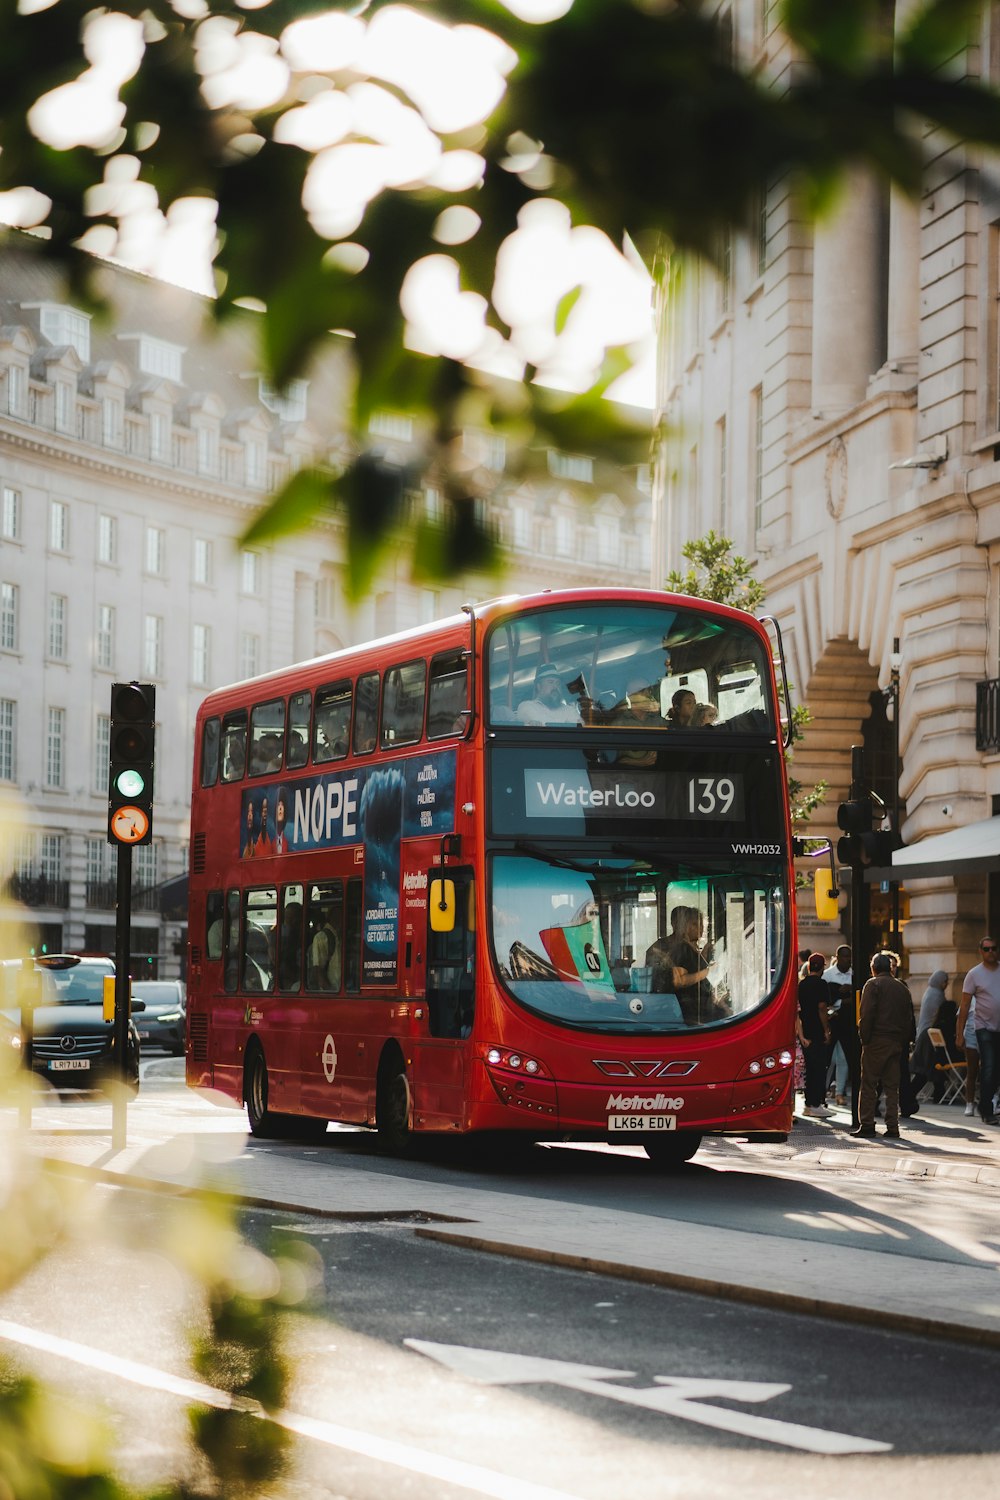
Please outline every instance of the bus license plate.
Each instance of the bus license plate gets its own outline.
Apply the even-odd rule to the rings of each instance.
[[[51,1070],[56,1071],[85,1070],[90,1068],[90,1059],[75,1058],[77,1059],[57,1059],[50,1062],[49,1066]]]
[[[634,1115],[617,1114],[608,1116],[608,1133],[626,1133],[676,1130],[677,1119],[676,1115],[658,1114],[640,1114]]]

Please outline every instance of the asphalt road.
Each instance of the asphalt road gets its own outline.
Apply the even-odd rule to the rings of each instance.
[[[1000,1438],[996,1409],[1000,1353],[832,1323],[475,1252],[427,1240],[407,1221],[353,1222],[253,1209],[238,1216],[247,1241],[267,1253],[292,1253],[310,1272],[307,1300],[288,1316],[286,1335],[292,1374],[286,1425],[293,1432],[290,1468],[267,1499],[500,1496],[523,1500],[742,1496],[879,1492],[880,1500],[993,1484]],[[190,1375],[187,1337],[202,1315],[197,1287],[176,1267],[177,1202],[169,1196],[101,1186],[90,1195],[95,1216],[84,1241],[60,1250],[0,1300],[0,1355],[42,1370],[81,1400],[100,1402],[111,1414],[121,1470],[131,1483],[150,1485],[187,1472],[186,1395],[166,1386]],[[928,1186],[822,1176],[819,1184],[736,1166],[696,1170],[667,1185],[652,1178],[641,1160],[569,1150],[548,1153],[510,1189],[608,1204],[657,1218],[697,1215],[720,1230],[781,1220],[807,1250],[817,1235],[880,1236],[933,1254],[947,1277],[950,1259],[968,1252],[944,1231],[967,1201],[956,1186],[950,1211]],[[378,1170],[481,1183],[483,1171],[457,1154],[402,1163],[378,1159]],[[338,1172],[376,1166],[366,1136],[330,1136]],[[169,1130],[172,1064],[148,1067]],[[997,1222],[990,1194],[970,1194],[987,1230]],[[103,1355],[124,1356],[140,1368],[111,1366]]]

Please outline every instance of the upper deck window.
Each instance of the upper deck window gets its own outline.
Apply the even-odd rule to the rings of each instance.
[[[427,712],[427,737],[433,739],[464,732],[468,721],[468,663],[463,651],[452,651],[434,657],[431,662]]]
[[[249,770],[251,776],[270,774],[281,770],[283,750],[285,719],[285,701],[279,698],[254,706],[251,715],[251,734]]]
[[[227,782],[242,780],[246,767],[247,715],[245,710],[240,710],[226,716],[223,722],[222,735],[222,781]]]
[[[298,768],[307,764],[309,752],[309,740],[311,705],[311,693],[306,690],[290,696],[286,748],[286,766],[290,768]]]
[[[415,743],[421,738],[423,727],[426,675],[426,666],[422,659],[391,668],[386,672],[382,711],[381,744],[382,748]]]
[[[488,710],[491,724],[532,727],[592,725],[632,731],[724,729],[751,734],[774,734],[768,654],[756,634],[739,623],[696,610],[613,604],[537,610],[508,619],[492,628],[488,650]]]
[[[316,695],[313,735],[313,761],[318,764],[346,757],[349,748],[352,704],[352,685],[347,679],[319,688]]]
[[[218,780],[220,736],[220,722],[218,718],[213,718],[206,721],[203,727],[201,767],[201,786],[206,787],[214,786]]]
[[[355,754],[366,754],[374,750],[376,741],[379,699],[379,673],[367,673],[357,679],[357,699],[354,728],[353,748]]]

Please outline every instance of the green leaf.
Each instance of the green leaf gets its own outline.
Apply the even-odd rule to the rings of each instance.
[[[257,515],[240,538],[240,545],[246,547],[268,542],[302,529],[318,519],[329,515],[334,495],[334,481],[331,475],[312,469],[303,469],[294,474]]]

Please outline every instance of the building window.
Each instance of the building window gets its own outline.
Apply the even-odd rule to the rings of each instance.
[[[59,708],[49,708],[47,718],[46,755],[45,767],[46,785],[52,788],[62,788],[64,784],[65,709]]]
[[[764,485],[763,398],[762,387],[758,386],[751,393],[751,438],[752,442],[751,463],[755,531],[761,531],[764,521],[763,508]]]
[[[241,591],[246,594],[255,595],[259,592],[260,584],[260,554],[250,551],[242,551],[241,556]]]
[[[107,514],[102,514],[98,516],[97,540],[98,562],[112,564],[116,561],[116,518]]]
[[[149,417],[150,431],[150,455],[153,460],[164,462],[168,461],[170,454],[170,424],[166,415],[161,412],[152,412]]]
[[[184,347],[146,335],[120,335],[124,339],[134,340],[136,346],[135,361],[140,371],[145,374],[159,376],[178,383],[182,382],[182,359],[185,351]]]
[[[202,538],[195,538],[194,543],[193,571],[194,581],[200,584],[207,584],[211,583],[212,565],[212,541]]]
[[[586,482],[593,482],[593,459],[587,456],[562,453],[556,450],[549,450],[547,455],[549,472],[556,478]]]
[[[90,361],[90,316],[71,307],[50,304],[40,306],[40,329],[43,336],[54,346],[68,345],[74,348],[82,362],[87,365]]]
[[[146,527],[146,573],[153,575],[162,575],[165,567],[165,533],[162,528],[152,527]]]
[[[98,714],[96,721],[95,744],[94,789],[100,793],[109,791],[110,733],[111,720],[108,714]]]
[[[253,633],[243,633],[241,637],[240,660],[240,669],[241,677],[248,678],[258,675],[260,668],[260,636]]]
[[[12,364],[7,367],[7,410],[10,415],[19,416],[23,414],[25,401],[26,385],[25,371],[23,366]]]
[[[440,491],[432,487],[427,487],[424,492],[424,517],[431,523],[438,526],[443,525],[445,517],[444,499]]]
[[[0,528],[3,538],[9,540],[19,540],[21,529],[21,495],[18,490],[9,486],[3,486],[2,493],[2,510],[0,510]]]
[[[720,248],[719,271],[719,308],[721,317],[727,317],[730,313],[732,293],[733,261],[733,236],[730,228],[723,231]]]
[[[572,556],[575,550],[575,530],[573,517],[567,511],[559,511],[555,519],[555,550],[561,556]]]
[[[758,279],[764,275],[768,264],[768,206],[766,186],[762,185],[757,198],[756,270]]]
[[[102,443],[106,446],[120,448],[123,443],[123,409],[121,404],[116,398],[104,398],[101,403],[101,413]]]
[[[140,889],[150,889],[157,884],[158,860],[158,844],[152,843],[148,845],[136,847],[133,852],[133,884]]]
[[[162,674],[162,654],[163,622],[161,617],[147,614],[144,619],[143,642],[143,669],[147,676],[158,679]]]
[[[64,502],[54,500],[50,502],[49,527],[49,542],[50,550],[57,552],[67,552],[69,548],[69,505]]]
[[[66,652],[66,632],[68,601],[66,596],[54,594],[49,597],[48,628],[48,654],[51,659],[59,661],[65,660]]]
[[[728,487],[727,426],[726,417],[721,417],[716,425],[716,441],[717,455],[716,460],[719,522],[722,535],[728,535]]]
[[[44,880],[51,882],[57,882],[63,878],[63,840],[62,835],[47,833],[41,836],[40,845],[40,872]]]
[[[98,607],[96,650],[96,664],[98,668],[109,670],[114,666],[114,639],[115,611],[113,606],[103,604]]]
[[[209,678],[210,628],[202,624],[194,624],[192,635],[192,683],[202,686],[207,685]]]
[[[284,422],[295,423],[304,421],[307,413],[307,398],[308,382],[301,379],[291,379],[281,393],[266,379],[259,377],[258,389],[260,403]]]
[[[246,482],[249,487],[258,488],[264,488],[266,478],[265,455],[264,444],[258,440],[250,440],[246,442],[245,455],[245,466]]]
[[[196,460],[198,473],[212,475],[217,474],[219,465],[218,460],[218,433],[207,426],[199,425],[196,429],[197,451]]]
[[[17,651],[19,643],[19,589],[17,585],[6,582],[0,585],[0,649],[8,651]]]
[[[0,699],[0,781],[11,782],[16,781],[16,734],[17,706],[13,700]]]
[[[71,385],[66,381],[58,380],[54,382],[55,400],[55,422],[57,431],[66,433],[72,432],[74,428],[74,414]]]
[[[610,514],[598,515],[596,524],[597,532],[598,554],[602,563],[617,568],[621,561],[621,533],[619,516]]]
[[[369,434],[403,442],[411,442],[413,435],[413,423],[411,418],[384,411],[378,411],[371,414],[369,421],[368,428]]]

